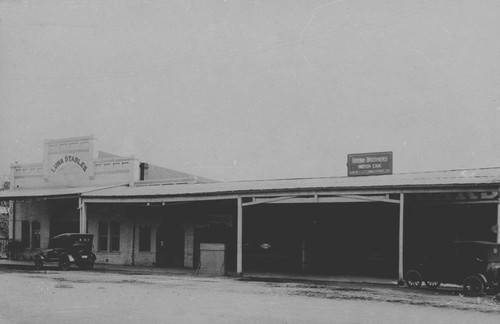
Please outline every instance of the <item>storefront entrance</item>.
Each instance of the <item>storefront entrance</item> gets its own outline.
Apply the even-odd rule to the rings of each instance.
[[[48,209],[50,216],[49,237],[53,237],[60,234],[67,233],[79,233],[80,230],[79,225],[79,220],[78,199],[61,199],[59,200],[53,200],[48,203]]]
[[[162,223],[158,229],[157,233],[156,248],[156,265],[160,267],[184,267],[184,229],[181,222],[178,220],[170,220],[170,221]]]

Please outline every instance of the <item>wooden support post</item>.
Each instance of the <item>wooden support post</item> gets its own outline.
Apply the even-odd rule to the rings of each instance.
[[[132,247],[131,260],[132,266],[135,266],[135,256],[136,242],[135,244],[136,238],[136,218],[134,214],[132,217]]]
[[[497,231],[497,243],[500,243],[500,192],[499,194],[497,206],[497,223],[496,227]]]
[[[80,229],[80,233],[87,233],[87,218],[86,205],[85,201],[81,198],[79,198],[79,202],[80,220],[80,226],[79,224]]]
[[[400,192],[400,198],[399,219],[399,260],[398,283],[399,285],[403,285],[404,281],[403,279],[404,275],[403,262],[403,245],[404,223],[404,194]]]
[[[301,268],[303,273],[305,273],[307,269],[306,258],[306,235],[304,234],[302,238],[302,246],[301,263],[302,267]]]
[[[12,235],[9,237],[10,239],[15,241],[16,239],[16,201],[14,200],[15,201],[11,201],[12,211],[12,225],[11,229],[9,226],[9,230],[12,230]]]
[[[243,213],[242,198],[240,197],[241,198],[237,198],[237,273],[238,275],[242,275],[243,271],[242,266],[242,253],[243,243],[242,236],[243,232],[242,227],[242,219]]]

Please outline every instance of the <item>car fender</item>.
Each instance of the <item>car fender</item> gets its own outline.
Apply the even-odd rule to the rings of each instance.
[[[478,272],[477,276],[480,277],[484,284],[485,282],[485,285],[488,281],[487,279],[483,274],[479,273]]]
[[[34,258],[38,258],[42,260],[45,260],[47,258],[42,254],[41,253],[39,254]]]
[[[69,262],[73,262],[75,261],[73,257],[70,255],[66,254],[62,254],[59,259],[60,260],[64,259],[64,258],[68,259]]]

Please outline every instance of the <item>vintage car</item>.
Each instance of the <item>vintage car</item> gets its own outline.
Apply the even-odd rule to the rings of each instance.
[[[35,256],[35,267],[38,269],[42,269],[45,263],[57,263],[60,269],[66,271],[70,269],[71,264],[75,264],[82,269],[93,269],[96,257],[92,250],[93,234],[65,233],[67,234],[61,234],[51,238],[49,242],[49,246],[47,250]]]
[[[445,247],[437,248],[434,253],[431,253],[416,266],[406,273],[404,279],[407,286],[411,288],[417,288],[421,286],[422,282],[425,282],[426,286],[432,289],[437,289],[443,283],[462,285],[466,295],[471,296],[477,296],[483,293],[487,289],[497,291],[500,283],[500,244],[482,241],[456,241]]]

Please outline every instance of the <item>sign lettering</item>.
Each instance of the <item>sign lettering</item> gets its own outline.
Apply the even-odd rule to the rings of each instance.
[[[87,168],[85,162],[81,161],[80,158],[72,155],[68,155],[64,157],[59,159],[56,161],[51,169],[51,170],[54,174],[58,168],[63,164],[66,163],[71,162],[75,163],[81,167],[84,172],[86,172]]]
[[[347,166],[348,166],[348,176],[362,176],[373,175],[392,174],[392,152],[374,152],[376,153],[371,153],[349,154]]]

